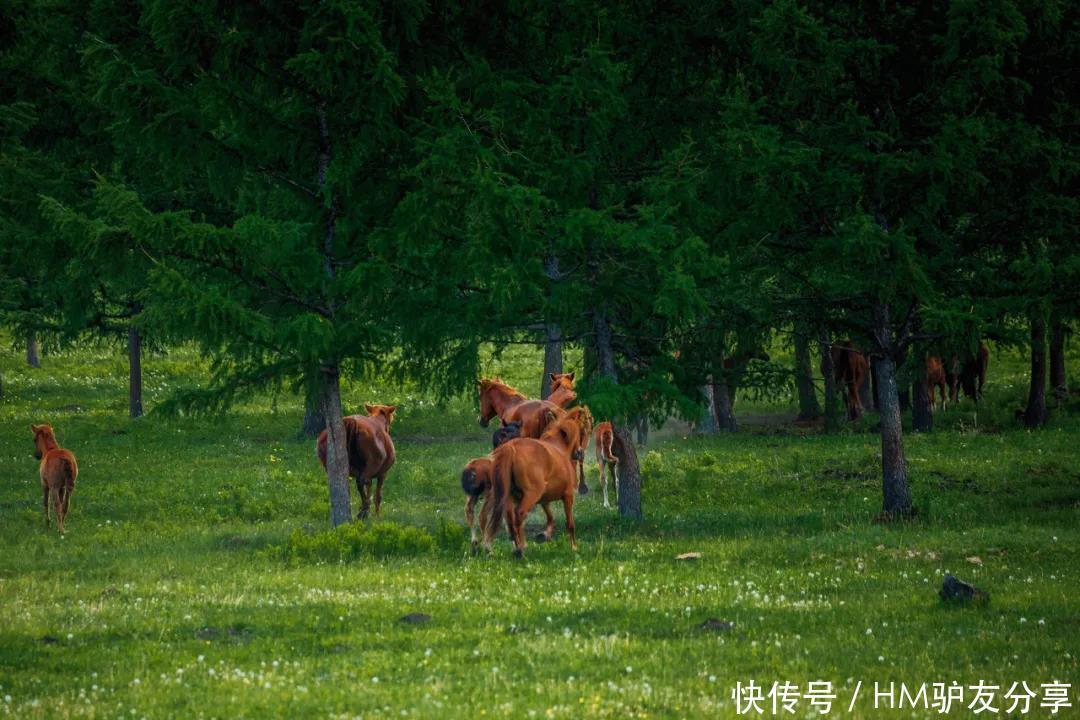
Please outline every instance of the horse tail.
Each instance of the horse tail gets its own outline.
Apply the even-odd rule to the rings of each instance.
[[[62,457],[61,460],[62,475],[64,482],[64,486],[69,489],[74,488],[77,471],[74,461],[67,457]]]
[[[513,481],[513,468],[516,458],[516,449],[512,442],[500,447],[494,459],[493,468],[491,505],[492,509],[491,521],[496,529],[505,512]],[[514,529],[510,526],[511,536]]]

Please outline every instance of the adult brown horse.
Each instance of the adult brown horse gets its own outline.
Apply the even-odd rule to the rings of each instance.
[[[525,519],[532,507],[540,503],[547,518],[545,530],[536,539],[542,542],[551,539],[554,531],[554,519],[550,509],[550,502],[563,501],[568,535],[572,548],[576,549],[576,539],[573,506],[578,481],[572,460],[581,450],[584,431],[591,428],[591,417],[584,408],[562,418],[550,417],[548,426],[541,438],[519,438],[502,445],[492,453],[493,469],[491,484],[492,518],[498,518],[504,514],[516,554],[522,556],[526,545],[524,534]],[[490,549],[497,523],[491,521],[485,529],[484,546]]]
[[[574,390],[574,383],[575,373],[550,373],[551,385],[551,391],[546,400],[565,408],[578,397]]]
[[[926,379],[929,402],[932,410],[935,406],[935,387],[940,395],[940,406],[943,412],[946,408],[946,375],[944,367],[940,357],[936,356],[928,356],[926,360]]]
[[[834,383],[844,387],[844,398],[849,420],[857,420],[862,416],[863,406],[860,394],[860,389],[869,376],[869,364],[865,355],[855,348],[849,339],[842,342],[833,344],[830,348],[833,370]]]
[[[485,428],[493,417],[499,416],[504,423],[519,422],[521,437],[539,438],[549,423],[549,413],[556,418],[564,417],[566,411],[558,404],[545,400],[530,400],[499,378],[479,380],[480,408],[479,423]]]
[[[50,526],[50,498],[54,507],[60,534],[65,532],[65,522],[78,473],[78,468],[74,454],[68,450],[60,448],[51,426],[47,424],[37,425],[32,424],[31,429],[34,435],[35,457],[40,460],[39,472],[43,493],[44,518],[46,527]]]
[[[349,476],[355,478],[357,489],[361,497],[362,504],[357,517],[361,520],[368,516],[370,505],[369,493],[372,478],[377,481],[374,501],[376,517],[380,514],[383,484],[386,476],[396,459],[396,452],[389,431],[397,406],[366,404],[365,408],[369,416],[354,415],[342,418],[345,425],[347,454],[349,462]],[[323,430],[317,440],[317,455],[325,470],[327,460],[327,431]]]

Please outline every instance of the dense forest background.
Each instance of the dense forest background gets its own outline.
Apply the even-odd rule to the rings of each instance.
[[[36,364],[40,349],[92,340],[122,343],[130,353],[129,415],[142,415],[142,352],[193,343],[213,364],[206,386],[173,393],[157,407],[166,412],[219,411],[265,390],[300,393],[307,401],[306,429],[341,437],[341,379],[390,373],[441,399],[473,390],[485,352],[524,343],[546,346],[544,376],[561,368],[563,347],[582,353],[579,395],[598,417],[615,419],[625,515],[641,515],[632,427],[642,418],[682,416],[706,431],[734,430],[734,392],[787,392],[799,387],[805,415],[825,414],[830,432],[842,422],[828,372],[824,408],[805,390],[834,342],[849,340],[870,357],[882,445],[883,514],[898,517],[911,512],[900,412],[912,405],[917,431],[932,429],[924,378],[926,357],[973,357],[982,340],[1028,352],[1031,378],[1021,421],[1036,429],[1067,388],[1064,348],[1080,310],[1080,255],[1077,251],[1077,5],[1065,2],[700,2],[681,7],[662,3],[191,2],[100,0],[88,3],[12,1],[0,12],[0,319]],[[350,518],[344,466],[330,453],[329,477],[335,525]],[[776,345],[792,348],[787,366],[765,359]]]

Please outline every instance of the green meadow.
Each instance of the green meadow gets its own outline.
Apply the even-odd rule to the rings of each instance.
[[[490,449],[490,433],[477,426],[472,396],[438,404],[413,388],[382,381],[344,384],[348,412],[369,401],[401,405],[393,429],[399,459],[387,480],[382,518],[329,532],[326,483],[310,440],[298,437],[302,407],[292,394],[261,398],[220,417],[126,419],[125,357],[109,349],[83,349],[45,355],[41,369],[31,370],[9,352],[0,364],[0,718],[507,717],[568,718],[735,717],[735,683],[765,685],[764,716],[771,716],[771,683],[829,681],[837,697],[828,717],[937,717],[936,708],[874,709],[872,683],[942,684],[999,684],[996,716],[1006,716],[1005,690],[1020,680],[1039,693],[1029,715],[1043,718],[1040,684],[1080,680],[1080,408],[1075,398],[1039,432],[1024,431],[1012,417],[1025,392],[1025,361],[1003,352],[992,357],[987,397],[977,414],[969,400],[936,417],[936,432],[905,437],[918,518],[908,523],[874,524],[880,505],[880,453],[873,415],[833,436],[776,420],[791,411],[787,401],[740,400],[741,432],[725,437],[687,437],[685,424],[668,423],[642,451],[644,522],[629,523],[601,507],[594,465],[588,468],[594,491],[577,502],[579,551],[570,551],[561,522],[552,544],[530,544],[523,561],[513,559],[504,533],[492,555],[470,555],[459,478],[462,464]],[[81,465],[66,536],[44,529],[29,423],[50,422]],[[180,350],[146,358],[146,402],[150,408],[177,388],[199,382],[206,370],[196,353]],[[490,361],[487,368],[535,395],[540,357],[520,349]],[[936,594],[948,572],[991,593],[987,607],[945,605]],[[970,692],[947,716],[969,717]],[[804,700],[789,717],[822,716]]]

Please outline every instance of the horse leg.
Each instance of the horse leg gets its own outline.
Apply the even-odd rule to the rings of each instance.
[[[608,496],[606,471],[607,463],[602,459],[598,461],[598,466],[600,477],[599,481],[602,489],[603,499],[603,508],[610,508]]]
[[[542,495],[542,491],[536,487],[524,490],[515,515],[514,514],[515,546],[515,555],[522,557],[527,543],[526,543],[524,530],[526,518],[531,510],[537,503]]]
[[[68,513],[70,503],[70,499],[73,493],[74,488],[71,486],[65,485],[63,491],[62,504],[63,502],[63,510],[65,517],[69,514]]]
[[[566,492],[563,497],[564,511],[565,515],[567,532],[569,537],[571,548],[576,551],[577,550],[574,518],[573,514],[574,494],[571,492]]]
[[[61,534],[65,533],[64,524],[64,519],[62,503],[61,504],[59,490],[54,487],[50,489],[50,497],[57,517],[58,529]]]
[[[545,530],[536,535],[535,540],[541,543],[549,541],[552,539],[554,531],[554,517],[549,502],[540,503],[546,516],[546,523]]]
[[[380,513],[382,498],[382,493],[383,483],[385,479],[385,472],[378,475],[376,481],[376,487],[374,500],[375,510],[375,516],[378,517]]]
[[[477,532],[474,513],[474,507],[478,496],[468,495],[465,507],[465,519],[470,530],[471,548],[473,553],[477,552],[478,546]]]
[[[370,505],[369,493],[370,487],[370,481],[361,476],[357,476],[356,481],[357,489],[361,498],[361,505],[357,515],[357,520],[363,520],[368,517]]]
[[[50,521],[49,498],[50,493],[47,485],[43,483],[42,487],[43,493],[43,506],[45,525],[47,529],[50,527]]]

